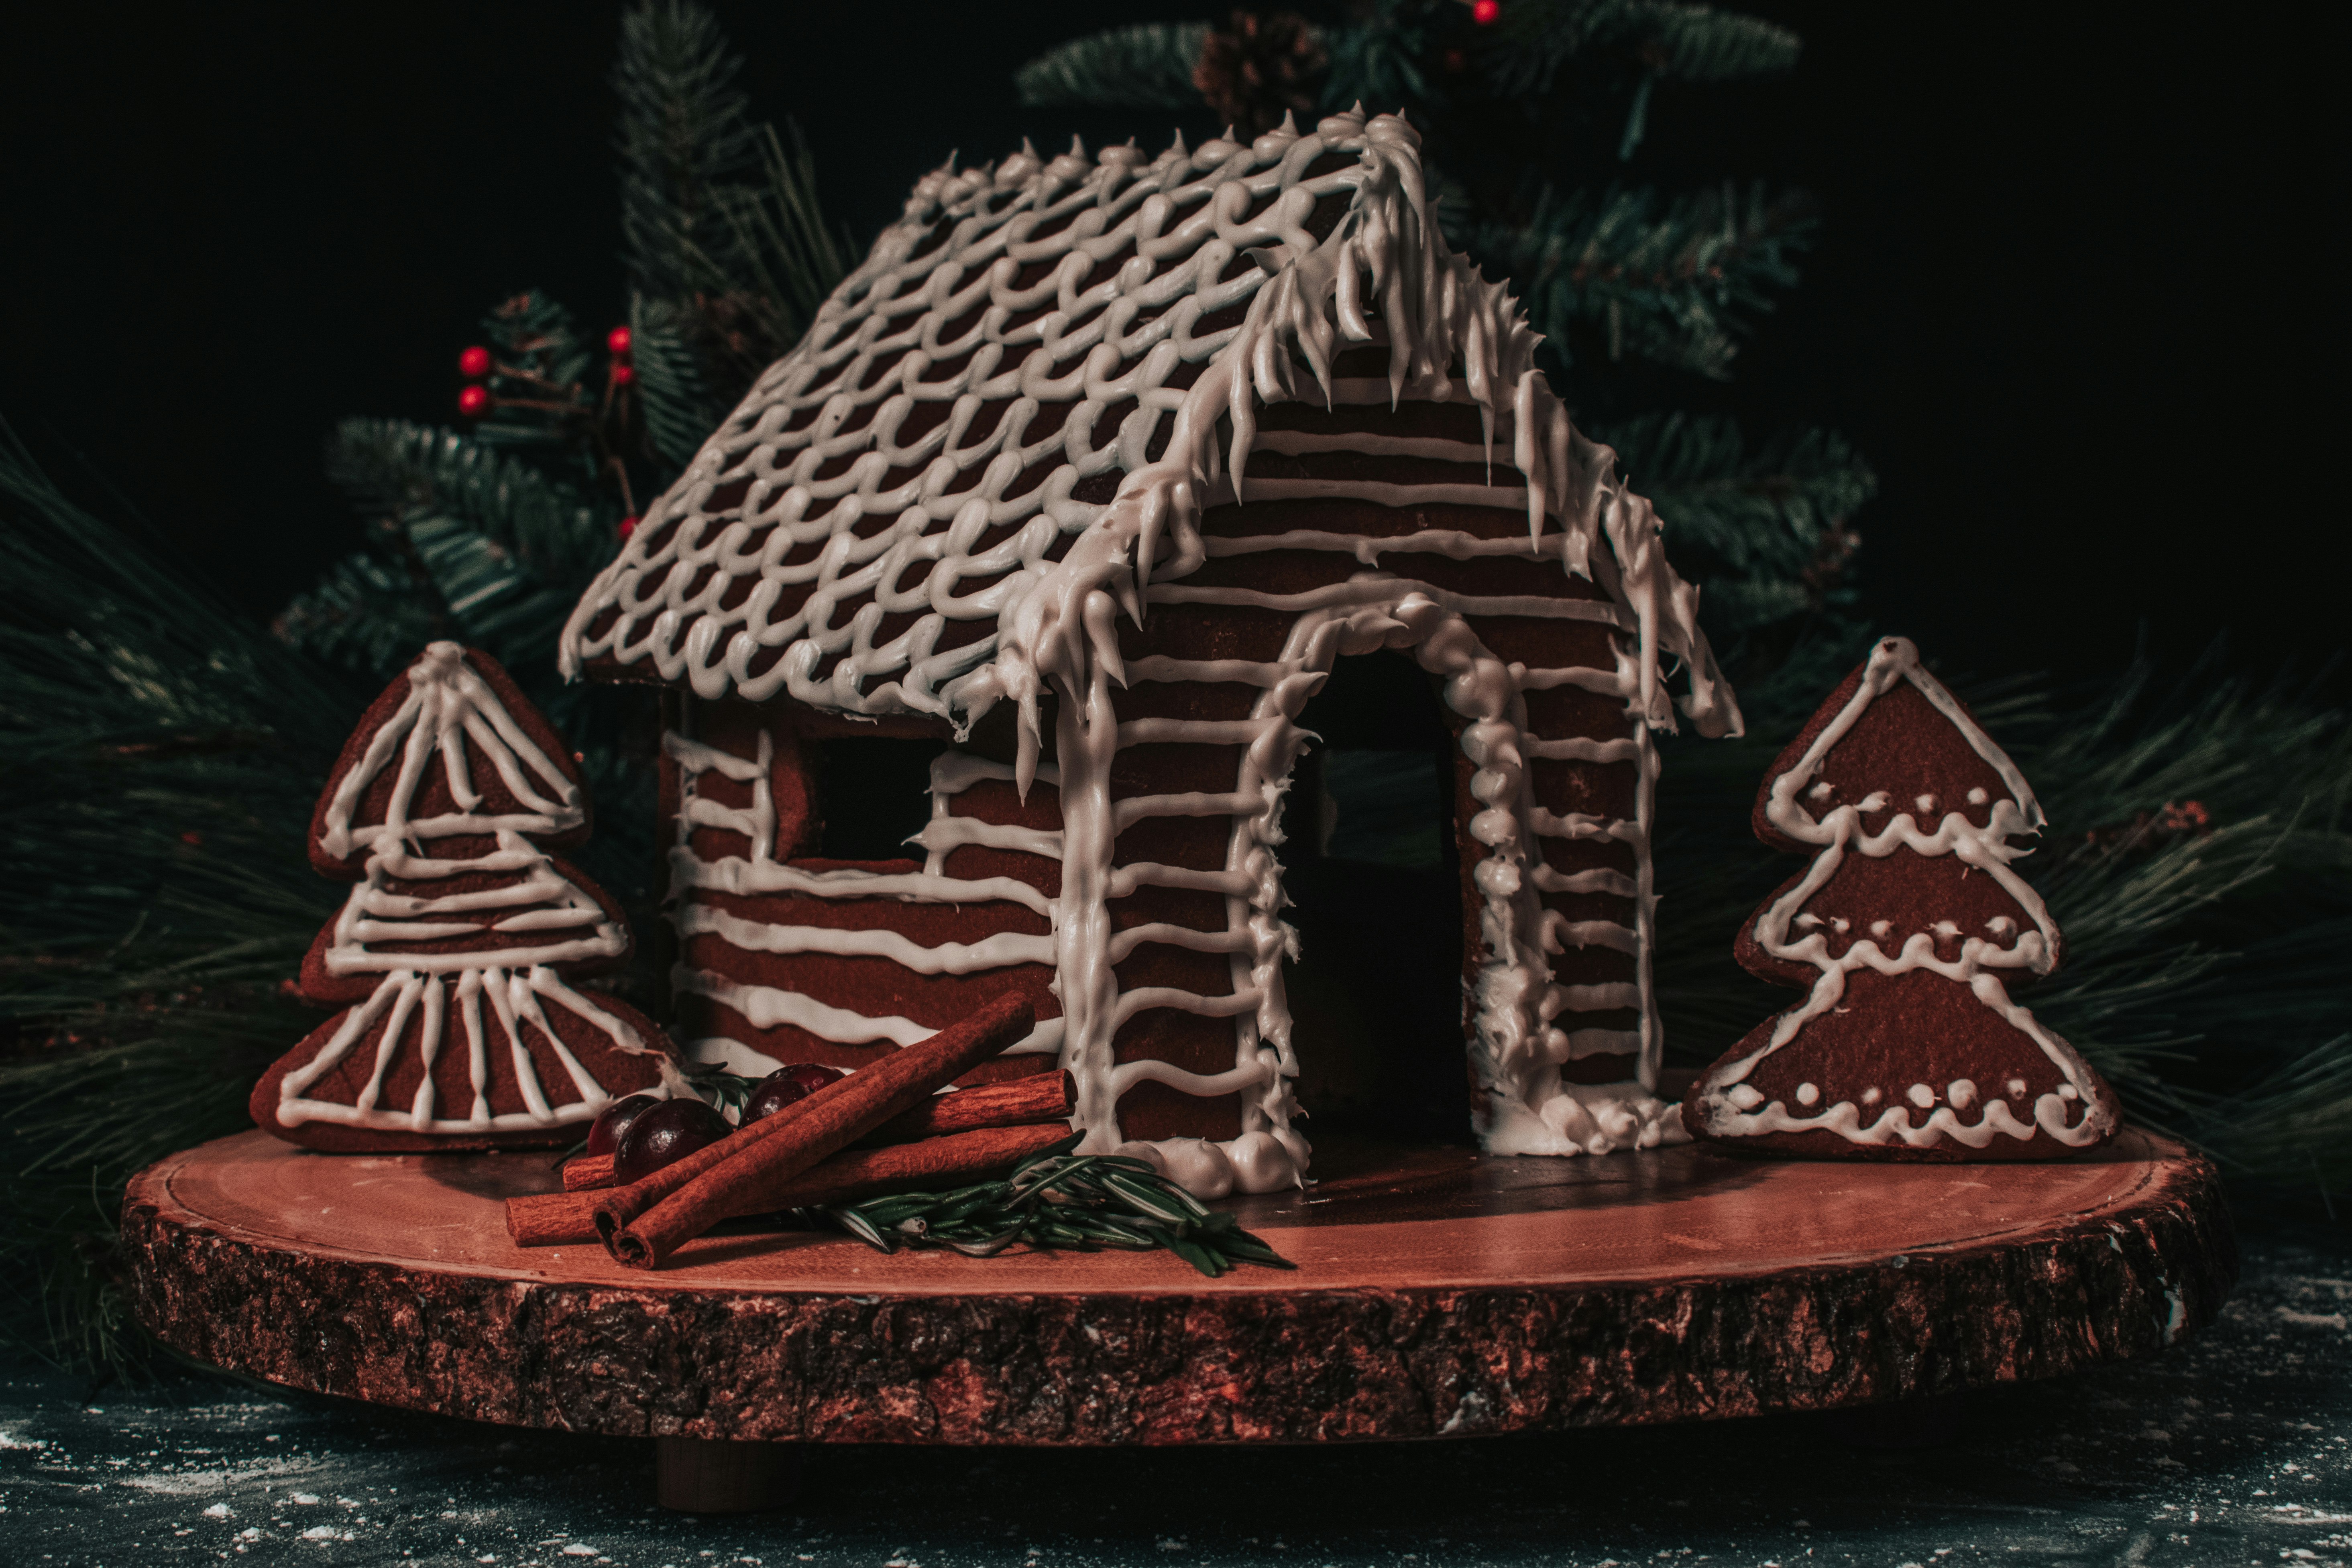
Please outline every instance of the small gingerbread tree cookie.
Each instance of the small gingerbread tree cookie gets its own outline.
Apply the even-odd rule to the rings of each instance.
[[[1944,686],[1924,669],[1908,639],[1888,638],[1838,688],[1775,763],[1755,806],[1754,830],[1769,845],[1815,857],[1810,869],[1781,887],[1740,931],[1735,955],[1754,974],[1810,989],[1804,1003],[1759,1026],[1694,1083],[1684,1103],[1685,1121],[1695,1136],[1758,1151],[1820,1157],[1965,1161],[2057,1158],[2111,1138],[2119,1120],[2113,1092],[2076,1051],[2009,997],[2009,989],[2054,971],[2063,940],[2042,900],[2012,868],[2045,819],[2021,772]]]
[[[278,1136],[318,1149],[361,1152],[550,1145],[573,1142],[606,1103],[670,1080],[668,1044],[656,1026],[622,1002],[577,991],[569,982],[624,966],[633,944],[617,905],[584,874],[547,850],[587,838],[590,809],[574,764],[554,731],[488,656],[444,641],[431,645],[370,709],[347,745],[313,816],[308,849],[318,870],[355,883],[342,910],[312,943],[299,984],[308,1000],[346,1006],[273,1066],[251,1097],[255,1121]]]

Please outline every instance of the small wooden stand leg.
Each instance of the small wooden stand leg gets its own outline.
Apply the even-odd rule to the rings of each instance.
[[[681,1511],[707,1513],[752,1512],[783,1507],[792,1501],[799,1489],[803,1462],[803,1446],[790,1442],[720,1441],[673,1436],[655,1438],[656,1500],[661,1507]]]

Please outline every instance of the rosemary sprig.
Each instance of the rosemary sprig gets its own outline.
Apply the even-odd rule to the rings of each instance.
[[[1075,1155],[1076,1136],[1025,1160],[1009,1178],[942,1192],[902,1194],[822,1210],[841,1229],[886,1253],[902,1247],[947,1247],[974,1257],[994,1256],[1018,1241],[1041,1250],[1170,1249],[1207,1277],[1215,1278],[1246,1261],[1286,1269],[1294,1267],[1260,1238],[1239,1226],[1233,1214],[1212,1211],[1140,1159],[1112,1155]]]

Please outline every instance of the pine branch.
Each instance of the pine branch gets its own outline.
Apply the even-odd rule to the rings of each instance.
[[[1213,1279],[1246,1262],[1284,1268],[1294,1267],[1225,1212],[1213,1212],[1142,1160],[1113,1155],[1081,1156],[1069,1152],[1079,1140],[1074,1137],[1024,1162],[1007,1180],[979,1184],[942,1193],[906,1194],[827,1208],[822,1213],[848,1233],[887,1254],[900,1247],[949,1247],[972,1257],[991,1257],[1017,1243],[1041,1250],[1147,1250],[1163,1247]]]
[[[1757,661],[1780,656],[1796,627],[1820,617],[1850,615],[1856,596],[1849,570],[1860,542],[1850,520],[1875,491],[1876,477],[1843,437],[1822,429],[1784,432],[1751,451],[1729,416],[1649,414],[1594,427],[1596,435],[1614,447],[1631,483],[1657,506],[1677,568],[1706,586],[1701,611],[1710,639],[1743,686],[1765,672]]]
[[[633,289],[658,299],[679,302],[692,296],[701,258],[719,258],[720,270],[731,270],[730,242],[715,193],[742,181],[756,170],[758,135],[735,79],[740,68],[709,10],[685,0],[648,0],[623,16],[620,59],[614,82],[621,99],[622,215],[625,257]]]
[[[1526,303],[1530,318],[1564,360],[1572,360],[1573,340],[1599,344],[1612,363],[1631,355],[1718,379],[1725,378],[1750,317],[1771,309],[1772,291],[1796,283],[1795,257],[1811,244],[1815,226],[1811,200],[1798,194],[1768,195],[1759,184],[1742,194],[1727,185],[1666,200],[1645,189],[1565,195],[1545,186],[1524,225],[1476,225],[1464,244],[1491,275],[1511,278]]]
[[[639,295],[633,297],[631,315],[632,348],[648,444],[664,461],[682,469],[721,420],[725,412],[707,388],[699,360],[688,340],[690,322],[686,311],[667,301]]]
[[[1360,102],[1389,108],[1426,104],[1432,98],[1427,63],[1435,52],[1443,21],[1431,7],[1406,0],[1377,0],[1356,23],[1326,29],[1325,38],[1330,62],[1324,95],[1325,106],[1337,110]]]
[[[770,363],[800,341],[819,307],[849,271],[857,247],[824,218],[817,197],[813,160],[795,126],[789,154],[772,128],[761,128],[762,184],[722,188],[717,194],[719,214],[731,242],[732,272],[722,268],[718,258],[697,253],[699,291],[688,336],[698,331],[706,351],[725,372],[723,397],[738,397]]]
[[[1206,23],[1172,24],[1147,23],[1108,29],[1065,44],[1021,66],[1014,78],[1019,101],[1025,107],[1098,107],[1181,110],[1200,109],[1202,100],[1192,79],[1210,31]]]
[[[337,900],[304,862],[299,833],[358,697],[202,589],[143,542],[85,512],[42,476],[14,440],[0,434],[0,544],[12,566],[0,579],[0,1134],[11,1154],[0,1166],[0,1269],[16,1287],[0,1300],[0,1339],[61,1363],[128,1371],[142,1344],[104,1267],[122,1180],[153,1158],[244,1125],[243,1100],[259,1068],[318,1021],[274,995]]]
[[[353,418],[340,422],[329,443],[326,464],[329,476],[362,510],[404,520],[425,512],[445,512],[509,552],[530,573],[561,584],[585,587],[611,552],[613,516],[571,484],[551,477],[545,468],[453,431],[399,419]]]
[[[1517,0],[1504,6],[1486,55],[1488,79],[1497,92],[1513,97],[1550,94],[1563,68],[1591,55],[1636,65],[1645,79],[1710,82],[1742,79],[1788,69],[1795,64],[1802,44],[1795,33],[1765,20],[1706,5],[1664,0]]]

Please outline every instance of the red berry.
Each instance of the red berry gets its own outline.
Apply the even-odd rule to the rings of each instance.
[[[492,363],[490,353],[485,346],[473,346],[464,349],[459,358],[459,368],[462,375],[473,379],[481,378],[489,373]]]
[[[663,1102],[649,1095],[635,1094],[614,1102],[595,1119],[588,1133],[585,1152],[590,1155],[608,1155],[614,1153],[622,1135],[638,1116]]]
[[[1491,24],[1498,18],[1500,8],[1499,0],[1473,0],[1471,10],[1474,22],[1482,26]]]
[[[633,367],[625,363],[613,365],[610,374],[611,381],[615,385],[626,386],[634,382],[635,374]]]
[[[764,1079],[752,1094],[741,1116],[745,1125],[774,1114],[845,1075],[839,1069],[814,1064],[798,1064],[781,1068]]]
[[[469,385],[459,391],[457,405],[460,414],[468,417],[478,417],[488,410],[491,401],[489,393],[481,385]]]
[[[625,355],[630,353],[633,342],[632,331],[627,325],[615,326],[607,335],[606,342],[610,352],[616,355]]]
[[[818,1064],[808,1063],[790,1065],[779,1070],[803,1085],[808,1092],[813,1092],[847,1076],[844,1069]]]
[[[760,1083],[746,1102],[741,1113],[741,1124],[747,1126],[767,1118],[806,1097],[811,1090],[789,1076],[789,1068],[770,1075]]]
[[[620,539],[625,542],[632,536],[637,526],[639,520],[635,515],[623,517],[617,526],[617,532]]]
[[[616,1183],[626,1185],[717,1142],[732,1131],[716,1110],[698,1099],[664,1100],[636,1117],[621,1136],[614,1150],[614,1175]]]

